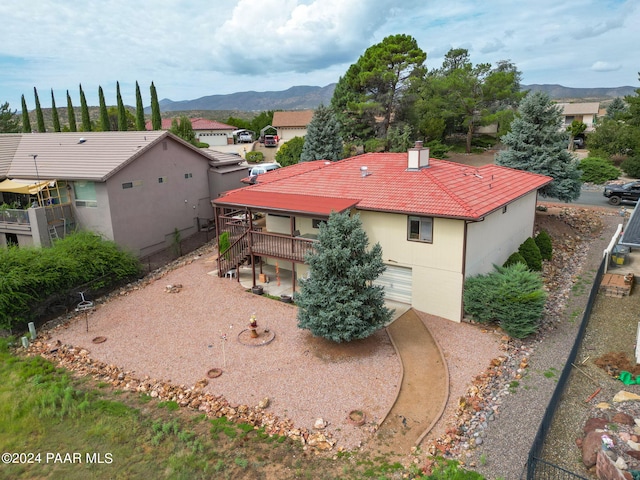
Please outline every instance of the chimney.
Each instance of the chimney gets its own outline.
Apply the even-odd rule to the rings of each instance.
[[[430,152],[429,148],[423,148],[423,141],[416,141],[414,147],[408,150],[408,171],[416,171],[429,166],[429,156]]]

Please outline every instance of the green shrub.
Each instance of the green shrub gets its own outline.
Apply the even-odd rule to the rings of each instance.
[[[527,265],[526,261],[522,255],[518,252],[513,252],[505,262],[502,266],[507,267],[514,264],[515,263],[520,263],[526,265]]]
[[[195,144],[196,147],[201,148],[209,148],[210,145],[208,143],[202,142],[197,141]]]
[[[598,184],[602,184],[609,180],[613,180],[618,178],[620,174],[620,170],[616,167],[613,164],[610,160],[598,157],[591,157],[591,156],[581,160],[579,168],[582,172],[581,180],[584,182],[588,182]]]
[[[246,153],[245,158],[247,162],[252,163],[258,163],[263,161],[264,160],[264,156],[263,152],[255,151],[251,151]]]
[[[552,260],[552,242],[551,238],[547,232],[542,229],[536,236],[534,240],[540,251],[541,256],[543,260]]]
[[[386,140],[379,138],[373,138],[366,141],[364,145],[365,152],[369,153],[374,152],[384,152],[386,145]]]
[[[542,271],[542,258],[540,250],[535,241],[531,236],[520,245],[518,251],[524,259],[529,269],[533,271]]]
[[[489,274],[472,277],[466,280],[463,295],[465,312],[472,316],[474,320],[480,323],[496,322],[509,335],[516,338],[523,338],[537,331],[542,317],[546,296],[540,274],[528,270],[527,266],[521,263],[516,263],[507,267],[501,267],[495,266],[495,271]]]
[[[121,249],[113,242],[105,240],[91,232],[78,232],[56,241],[51,248],[19,248],[0,249],[0,324],[0,328],[11,329],[18,325],[24,325],[35,317],[41,303],[52,295],[62,293],[90,282],[93,290],[117,284],[119,281],[137,276],[140,272],[140,266],[137,258]]]
[[[447,152],[449,151],[449,147],[438,140],[429,141],[425,146],[429,147],[430,151],[430,157],[434,158],[441,159],[447,158]]]
[[[634,178],[640,178],[640,157],[633,157],[623,160],[620,166],[627,176]]]
[[[231,245],[229,236],[229,232],[224,231],[220,235],[218,241],[218,252],[221,253],[226,251]],[[229,252],[227,252],[224,258],[228,259],[229,257]]]

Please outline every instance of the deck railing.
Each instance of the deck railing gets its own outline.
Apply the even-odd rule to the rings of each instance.
[[[0,211],[0,222],[6,223],[17,224],[30,224],[28,213],[28,211],[23,209],[8,209]]]
[[[307,252],[314,248],[315,240],[305,238],[265,232],[251,231],[251,247],[253,255],[263,255],[302,263]]]

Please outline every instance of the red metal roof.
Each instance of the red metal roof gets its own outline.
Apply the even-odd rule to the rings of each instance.
[[[258,208],[262,208],[275,211],[292,212],[311,214],[322,216],[328,216],[333,211],[342,212],[354,206],[358,203],[358,199],[338,198],[334,198],[300,194],[292,194],[252,191],[251,188],[242,188],[230,192],[214,201],[215,205],[224,206]]]
[[[296,206],[294,200],[297,196],[322,198],[328,201],[335,199],[357,199],[356,209],[382,211],[476,220],[524,195],[536,190],[552,181],[550,177],[491,164],[476,168],[444,160],[430,159],[429,166],[416,171],[408,171],[407,166],[407,153],[370,153],[335,162],[316,161],[303,163],[279,169],[258,177],[259,183],[233,192],[243,191],[243,199],[249,203],[253,195],[259,195],[263,202],[270,197],[263,194],[286,194],[292,202],[289,209],[294,210]],[[360,169],[367,166],[366,175]]]

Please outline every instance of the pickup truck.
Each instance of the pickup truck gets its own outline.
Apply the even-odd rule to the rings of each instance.
[[[267,147],[277,147],[278,141],[276,136],[272,135],[265,135],[264,138],[264,146]]]
[[[603,195],[608,198],[611,205],[619,205],[622,201],[637,202],[640,198],[640,181],[635,181],[620,185],[609,185],[604,188]]]

